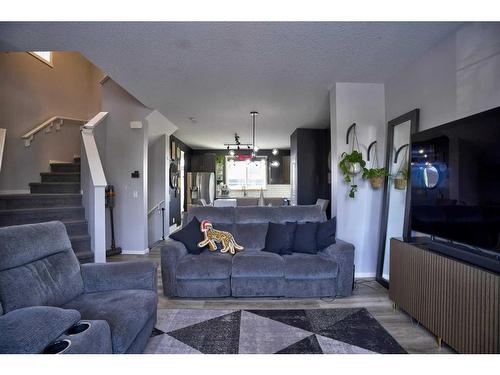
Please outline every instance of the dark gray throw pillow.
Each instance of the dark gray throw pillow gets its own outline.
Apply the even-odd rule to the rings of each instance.
[[[318,227],[317,236],[317,244],[318,250],[322,250],[336,242],[335,238],[336,236],[336,217],[334,217],[329,220],[319,223]]]
[[[274,223],[270,222],[268,226],[265,243],[265,247],[262,251],[270,252],[281,255],[291,254],[294,243],[294,240],[296,225],[294,222],[283,224]]]
[[[201,253],[204,249],[197,246],[199,242],[203,241],[203,234],[201,233],[199,220],[195,216],[186,226],[179,230],[173,233],[169,237],[172,239],[183,243],[187,249],[188,253],[197,255]]]
[[[318,252],[317,243],[316,237],[319,224],[318,222],[308,222],[301,224],[297,224],[294,241],[293,252],[298,253],[316,254]]]

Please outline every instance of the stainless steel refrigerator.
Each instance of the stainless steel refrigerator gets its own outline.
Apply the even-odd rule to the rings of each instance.
[[[215,174],[212,172],[188,172],[187,175],[187,206],[194,205],[200,205],[204,203],[208,205],[213,205],[215,197]]]

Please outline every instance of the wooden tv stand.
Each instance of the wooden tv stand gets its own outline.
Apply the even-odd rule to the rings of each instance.
[[[440,254],[397,239],[390,239],[390,268],[389,297],[399,307],[418,321],[441,340],[460,353],[500,353],[500,276],[496,274]]]

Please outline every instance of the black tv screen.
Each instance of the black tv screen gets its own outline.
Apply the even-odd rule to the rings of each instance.
[[[500,107],[490,110],[417,133],[412,136],[411,158],[411,230],[434,236],[442,239],[499,254],[500,250]]]

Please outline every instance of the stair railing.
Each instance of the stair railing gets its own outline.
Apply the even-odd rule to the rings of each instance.
[[[0,172],[2,167],[2,162],[4,150],[6,135],[6,129],[2,128],[0,128]]]
[[[33,140],[35,135],[39,132],[45,129],[46,132],[50,132],[55,125],[56,131],[59,131],[64,122],[70,122],[75,123],[82,124],[87,122],[87,120],[78,118],[67,117],[63,116],[54,116],[45,121],[28,132],[21,137],[25,140],[25,147],[30,147],[31,143]]]
[[[165,240],[165,200],[162,200],[159,202],[148,211],[148,218],[152,213],[156,211],[159,212],[161,211],[162,219],[162,240]]]
[[[82,178],[83,198],[88,217],[89,229],[91,236],[91,246],[94,253],[94,261],[97,263],[106,263],[106,234],[105,211],[105,190],[107,183],[94,135],[94,130],[107,116],[108,112],[100,112],[84,125],[81,132],[82,136],[82,144],[84,151],[86,162],[84,166],[82,158]]]

